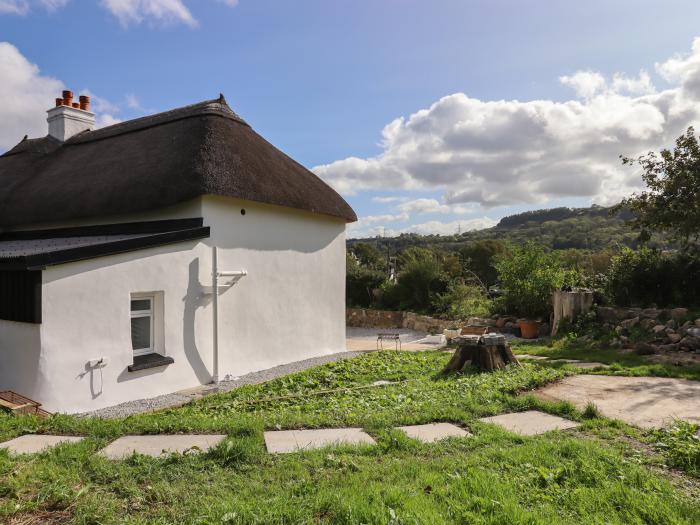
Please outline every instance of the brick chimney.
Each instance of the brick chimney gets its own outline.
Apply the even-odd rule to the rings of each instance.
[[[92,130],[95,125],[95,114],[89,111],[90,107],[90,100],[88,96],[82,95],[79,98],[79,102],[73,102],[73,93],[67,90],[62,92],[62,97],[55,100],[56,106],[47,111],[48,115],[47,119],[49,127],[49,135],[57,139],[62,142],[79,133],[88,130]]]

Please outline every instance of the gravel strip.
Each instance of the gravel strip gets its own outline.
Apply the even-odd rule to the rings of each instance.
[[[231,380],[220,381],[218,385],[202,385],[201,387],[145,399],[131,401],[89,412],[78,414],[80,416],[93,416],[107,419],[120,418],[135,414],[179,406],[209,394],[229,391],[245,385],[249,385],[263,383],[285,375],[315,367],[327,363],[334,362],[359,356],[368,352],[341,352],[334,354],[321,356],[282,365],[268,369],[247,374]]]

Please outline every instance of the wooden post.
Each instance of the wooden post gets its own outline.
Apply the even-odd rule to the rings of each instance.
[[[455,338],[458,346],[450,360],[443,370],[443,374],[461,371],[470,364],[484,371],[491,371],[504,368],[509,364],[513,363],[519,365],[517,360],[507,344],[502,334],[486,334],[482,336],[468,335]]]
[[[555,291],[553,297],[553,310],[554,308],[551,336],[556,335],[563,320],[568,319],[572,321],[582,314],[590,310],[593,304],[593,292],[586,290],[574,291]]]

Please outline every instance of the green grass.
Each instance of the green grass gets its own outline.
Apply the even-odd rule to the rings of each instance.
[[[82,443],[63,445],[39,455],[14,457],[0,451],[0,523],[38,518],[43,523],[225,523],[436,523],[543,524],[556,523],[700,523],[700,505],[661,470],[661,455],[639,453],[629,442],[641,437],[640,431],[598,417],[595,411],[578,412],[569,403],[547,403],[517,394],[569,374],[569,370],[529,364],[490,374],[471,373],[444,378],[435,376],[448,359],[448,354],[383,352],[323,366],[263,384],[208,397],[184,407],[112,421],[61,416],[46,419],[0,416],[0,440],[29,432],[65,432],[88,436]],[[224,432],[230,436],[210,453],[154,459],[138,456],[113,463],[94,454],[118,435],[132,433],[185,432]],[[263,429],[341,426],[361,426],[377,439],[377,447],[338,447],[275,457],[264,452]],[[476,421],[481,416],[535,407],[583,422],[576,432],[556,432],[526,439]],[[437,421],[451,421],[468,427],[474,436],[424,446],[392,428],[397,425]],[[395,385],[349,390],[378,380],[401,381]]]
[[[554,359],[576,359],[584,361],[597,362],[610,365],[611,368],[586,371],[590,373],[613,375],[675,377],[696,380],[700,380],[700,365],[680,365],[669,363],[654,363],[650,361],[649,356],[638,355],[632,351],[623,351],[611,347],[604,342],[592,340],[587,341],[572,337],[564,337],[559,339],[550,340],[545,343],[518,342],[513,345],[513,353],[518,354],[526,354],[544,356]],[[571,369],[571,366],[560,363],[546,363],[549,367]],[[538,364],[545,364],[540,360]]]

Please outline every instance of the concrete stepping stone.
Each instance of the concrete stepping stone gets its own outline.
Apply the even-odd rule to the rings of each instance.
[[[557,416],[534,410],[529,411],[504,414],[479,419],[479,421],[499,425],[507,430],[517,434],[529,436],[541,434],[553,430],[563,430],[578,427],[580,424]]]
[[[164,454],[171,453],[183,453],[192,449],[206,451],[220,442],[227,436],[224,435],[131,435],[118,438],[99,452],[100,455],[109,459],[123,459],[136,453],[153,457],[159,457]]]
[[[545,356],[541,356],[526,354],[515,354],[516,359],[533,360],[547,360],[549,359]]]
[[[604,368],[609,368],[609,365],[603,363],[595,362],[579,362],[572,365],[576,367],[577,368],[587,369]]]
[[[305,450],[321,448],[326,446],[342,444],[375,444],[374,439],[359,428],[339,428],[333,429],[293,430],[264,432],[264,439],[268,453],[289,453]]]
[[[405,433],[410,438],[418,440],[424,443],[432,443],[444,439],[452,437],[468,437],[473,434],[456,425],[449,423],[433,423],[429,424],[396,427]]]
[[[82,441],[84,437],[34,434],[28,434],[13,439],[0,444],[0,449],[7,449],[12,454],[32,454],[41,452],[47,449],[52,448],[62,443],[73,443]]]

